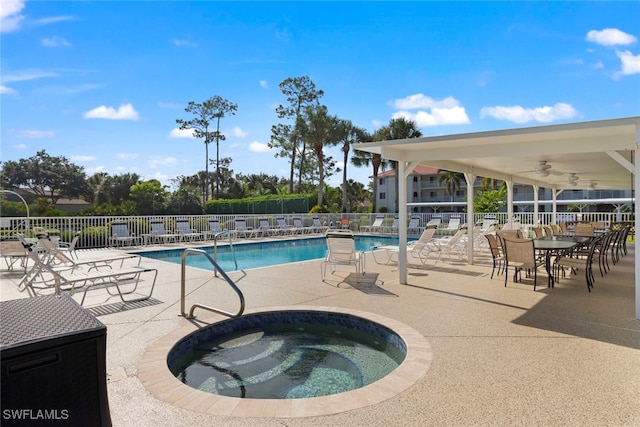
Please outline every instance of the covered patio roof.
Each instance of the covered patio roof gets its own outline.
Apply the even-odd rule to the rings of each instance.
[[[465,173],[467,178],[479,176],[557,190],[570,189],[636,189],[640,183],[640,168],[636,166],[636,157],[640,142],[640,116],[626,118],[459,134],[355,144],[354,149],[379,154],[386,159],[398,161],[398,176],[407,176],[416,165],[424,165],[446,170]],[[406,179],[399,179],[399,216],[407,217]],[[636,317],[640,319],[640,252],[636,251]],[[399,270],[401,284],[407,282],[406,251],[400,250]],[[406,246],[406,230],[400,230],[400,246]],[[640,229],[638,221],[640,208],[635,204],[636,230]],[[472,202],[473,196],[469,195],[468,212],[473,213]]]

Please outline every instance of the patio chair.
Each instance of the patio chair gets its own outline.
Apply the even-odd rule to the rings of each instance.
[[[502,271],[505,259],[503,254],[502,249],[497,239],[493,234],[488,233],[483,235],[487,240],[492,258],[493,266],[492,265],[491,280],[497,267],[499,275]]]
[[[312,218],[313,223],[312,224],[312,232],[319,233],[325,233],[328,229],[329,227],[321,222],[319,217],[316,216]]]
[[[56,242],[56,248],[60,251],[68,254],[72,258],[78,259],[75,249],[81,235],[81,232],[76,232],[70,243],[59,241]]]
[[[162,241],[162,243],[176,242],[180,239],[181,235],[174,233],[168,233],[165,228],[164,222],[161,220],[154,220],[150,222],[151,229],[151,233],[147,236],[151,237],[153,242],[158,241]]]
[[[592,224],[588,223],[577,223],[575,226],[574,231],[574,235],[576,236],[593,237],[595,233],[595,230]]]
[[[587,257],[581,257],[571,252],[566,253],[560,256],[556,257],[554,264],[554,269],[558,278],[561,270],[564,272],[564,268],[570,268],[573,273],[580,269],[585,270],[585,277],[588,291],[591,292],[595,279],[592,268],[593,260],[595,255],[602,256],[602,253],[597,251],[604,236],[600,236],[591,240],[588,248]]]
[[[176,230],[179,236],[181,241],[189,240],[190,241],[203,238],[203,234],[192,228],[188,219],[177,219],[176,222]]]
[[[219,219],[211,219],[208,221],[209,229],[209,230],[203,232],[204,236],[205,239],[210,238],[214,238],[226,232],[222,229],[222,227]]]
[[[311,228],[309,227],[304,226],[301,218],[297,217],[296,217],[292,219],[293,223],[293,227],[296,233],[301,234],[305,234],[310,232]]]
[[[281,217],[276,219],[277,227],[277,231],[278,231],[283,235],[292,234],[295,232],[295,228],[291,225],[287,223],[285,217]]]
[[[435,218],[433,218],[427,222],[426,227],[427,228],[433,228],[438,229],[442,223],[442,219],[439,217]]]
[[[410,235],[420,235],[424,229],[425,228],[420,226],[420,222],[421,218],[418,216],[412,216],[409,221],[409,223],[407,227],[407,233]]]
[[[447,258],[451,258],[452,254],[456,254],[458,259],[462,259],[464,253],[466,249],[466,243],[463,238],[464,238],[467,232],[467,228],[460,228],[452,237],[448,238],[439,238],[434,240],[437,250],[439,250],[441,254],[439,260],[441,256],[446,254]]]
[[[111,235],[110,240],[114,246],[133,246],[141,243],[142,237],[133,235],[129,232],[129,229],[127,223],[123,221],[115,221],[111,223]]]
[[[422,266],[425,266],[431,254],[437,254],[436,264],[440,259],[441,252],[438,249],[437,245],[434,244],[433,239],[436,230],[433,228],[427,228],[422,233],[420,237],[417,241],[412,241],[407,244],[407,254],[419,260]],[[393,260],[393,256],[399,253],[399,246],[389,245],[391,246],[384,246],[374,247],[372,254],[376,263],[381,264],[387,264]],[[387,259],[385,262],[380,262],[376,257],[377,250],[381,250],[386,251]]]
[[[396,234],[398,233],[399,225],[399,220],[398,216],[395,216],[391,225],[383,228],[383,232],[386,233]]]
[[[342,231],[344,232],[329,232],[326,234],[327,248],[327,254],[321,265],[321,276],[323,283],[326,278],[326,269],[329,264],[332,268],[331,272],[333,275],[336,266],[353,266],[356,270],[356,284],[358,281],[358,275],[364,275],[365,262],[364,257],[364,253],[356,250],[355,245],[355,236],[350,232]]]
[[[373,232],[377,230],[381,230],[383,225],[383,222],[385,218],[385,215],[376,215],[376,216],[372,224],[367,226],[362,226],[361,225],[360,230],[364,232]]]
[[[277,234],[277,229],[274,229],[270,224],[267,218],[260,218],[258,221],[258,227],[256,231],[256,235],[258,232],[262,236],[271,236]]]
[[[235,237],[240,237],[241,234],[243,238],[255,236],[255,232],[252,227],[247,227],[246,219],[242,218],[235,218],[235,228],[234,233]]]
[[[23,285],[27,288],[31,296],[37,296],[41,290],[50,290],[57,295],[65,293],[71,296],[84,288],[83,296],[80,303],[82,305],[89,290],[93,288],[105,288],[109,295],[118,295],[123,302],[136,302],[145,300],[150,298],[153,292],[158,273],[157,269],[137,266],[118,268],[109,267],[104,269],[96,268],[88,269],[75,266],[64,268],[55,268],[43,262],[32,247],[28,247],[27,252],[34,265],[23,281]],[[148,295],[132,299],[127,299],[123,296],[135,293],[144,273],[152,273],[153,277]],[[113,285],[118,293],[112,293],[110,289]],[[133,285],[130,289],[122,290],[128,285]]]
[[[536,290],[537,280],[537,269],[545,263],[540,261],[536,257],[533,240],[525,239],[512,239],[506,236],[503,240],[504,245],[505,264],[504,268],[505,276],[505,287],[507,286],[508,270],[510,266],[514,268],[514,283],[518,281],[518,277],[522,280],[521,275],[522,271],[526,270],[528,276],[533,270],[534,278],[534,291]]]
[[[460,229],[461,223],[461,218],[459,217],[451,217],[445,229],[446,230],[455,232]]]
[[[23,268],[26,274],[27,268],[27,264],[28,256],[27,252],[25,248],[20,241],[14,241],[0,241],[0,257],[4,258],[8,269],[13,270],[15,264],[18,263]]]

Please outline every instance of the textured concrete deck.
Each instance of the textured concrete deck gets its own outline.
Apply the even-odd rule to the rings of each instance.
[[[253,411],[225,416],[205,413],[213,405],[205,399],[188,402],[191,410],[182,409],[189,397],[177,395],[163,400],[147,388],[138,376],[140,372],[167,367],[144,365],[152,348],[177,330],[196,327],[223,317],[196,309],[197,322],[180,317],[180,266],[150,260],[143,262],[162,270],[152,300],[136,306],[125,306],[101,290],[92,291],[85,304],[108,328],[107,358],[109,405],[114,426],[191,426],[198,425],[251,426],[307,426],[542,425],[610,426],[640,425],[640,321],[634,318],[634,245],[604,279],[596,272],[595,289],[588,294],[582,274],[564,279],[553,289],[544,288],[547,276],[539,275],[540,290],[532,292],[532,281],[504,286],[504,276],[491,277],[490,259],[481,257],[474,266],[450,260],[422,269],[410,268],[409,285],[399,285],[394,265],[377,265],[367,253],[366,279],[356,285],[352,270],[339,270],[324,283],[320,279],[320,261],[313,261],[231,273],[245,295],[248,310],[277,306],[319,306],[358,310],[393,319],[419,332],[431,346],[432,358],[428,371],[408,388],[379,403],[331,415],[306,417],[304,413],[276,413],[268,404]],[[233,312],[237,307],[236,298],[221,281],[205,270],[187,268],[187,308],[195,302],[214,305]],[[15,290],[16,273],[2,273],[1,295],[2,300],[27,297]],[[367,405],[367,395],[357,397]],[[336,401],[353,399],[337,395]],[[173,389],[169,381],[167,394]]]

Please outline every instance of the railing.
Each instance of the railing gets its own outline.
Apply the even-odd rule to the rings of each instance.
[[[81,232],[76,249],[110,247],[110,224],[115,221],[123,221],[127,223],[130,233],[139,236],[150,233],[151,228],[150,223],[157,220],[164,221],[166,231],[170,233],[175,229],[176,219],[188,219],[192,228],[201,233],[209,231],[209,220],[218,219],[224,231],[233,233],[235,229],[235,217],[246,218],[247,227],[259,228],[259,219],[266,218],[273,228],[277,228],[277,218],[284,218],[288,224],[292,224],[294,218],[301,218],[304,227],[313,226],[313,217],[318,217],[321,223],[327,226],[333,225],[339,227],[341,218],[347,218],[351,229],[356,232],[363,226],[370,226],[378,214],[368,213],[321,213],[315,214],[262,215],[228,215],[154,216],[55,217],[4,217],[1,237],[6,239],[15,238],[15,232],[25,233],[27,224],[31,230],[41,228],[53,235],[58,235],[63,242],[70,242],[77,232]],[[609,224],[634,220],[633,213],[601,212],[587,212],[579,213],[557,212],[556,222],[585,221],[602,221]],[[462,224],[468,223],[468,215],[463,212],[444,212],[416,213],[408,214],[407,222],[411,216],[419,216],[421,227],[435,217],[440,217],[443,224],[448,223],[450,217],[460,217]],[[537,225],[544,225],[553,223],[552,212],[540,212],[535,219],[533,212],[516,212],[515,215],[522,224]],[[506,212],[497,213],[475,213],[473,223],[481,222],[485,215],[491,215],[497,219],[500,224],[504,224],[509,220]],[[396,213],[386,213],[383,226],[388,227],[392,225]]]
[[[239,269],[238,268],[237,260],[235,255],[235,251],[233,247],[233,241],[232,243],[231,233],[227,231],[223,231],[214,235],[214,255],[213,259],[217,264],[217,244],[219,237],[227,235],[229,239],[229,246],[234,264],[235,266],[235,270]],[[215,277],[218,277],[218,269],[214,269],[214,273]]]
[[[193,314],[196,308],[200,308],[230,317],[234,318],[242,315],[244,311],[245,305],[244,297],[241,291],[233,281],[220,267],[217,263],[206,251],[200,249],[186,248],[182,256],[181,267],[181,316],[191,319],[195,317]],[[203,256],[209,260],[216,272],[219,272],[225,280],[237,294],[240,300],[240,307],[237,313],[233,313],[229,312],[204,305],[198,304],[193,304],[187,316],[185,311],[186,297],[186,259],[189,254],[198,254]]]

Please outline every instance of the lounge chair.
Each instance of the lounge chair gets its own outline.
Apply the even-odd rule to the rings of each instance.
[[[407,233],[410,235],[421,235],[424,229],[425,228],[420,226],[420,222],[421,218],[418,216],[412,216],[409,221],[409,223],[407,227]]]
[[[214,238],[226,232],[222,229],[222,228],[221,224],[219,220],[220,219],[210,219],[208,222],[209,226],[209,230],[203,233],[205,238]]]
[[[456,255],[458,259],[461,259],[466,248],[466,242],[463,238],[466,236],[467,230],[466,228],[461,228],[452,237],[448,238],[439,238],[434,240],[436,247],[441,253],[441,255],[446,255],[449,259],[453,253]]]
[[[397,234],[398,232],[399,224],[399,220],[398,216],[395,216],[391,226],[383,228],[383,232],[388,233]]]
[[[267,218],[260,218],[258,221],[258,227],[255,234],[260,233],[262,237],[263,236],[271,236],[276,234],[277,230],[271,227],[271,226]]]
[[[111,235],[110,240],[114,246],[133,246],[141,243],[142,237],[133,235],[129,232],[128,226],[126,222],[122,221],[115,221],[111,223]]]
[[[195,239],[202,239],[204,234],[198,232],[192,228],[188,219],[181,219],[176,221],[176,230],[180,236],[180,240],[183,241],[187,240],[192,241]]]
[[[326,225],[321,223],[320,218],[318,217],[313,217],[312,220],[313,221],[312,228],[312,232],[321,233],[323,233],[327,231],[329,227]]]
[[[278,229],[277,230],[283,235],[292,234],[296,231],[295,230],[293,226],[287,223],[284,217],[282,217],[276,219]]]
[[[360,230],[364,232],[373,232],[382,230],[383,224],[384,218],[385,220],[385,215],[376,215],[376,216],[372,224],[368,226],[364,226],[360,227]]]
[[[432,253],[437,255],[436,263],[439,261],[441,252],[436,244],[434,244],[433,237],[436,230],[433,228],[427,228],[422,233],[420,237],[417,241],[412,241],[407,244],[407,254],[419,260],[422,266],[425,266]],[[399,246],[381,246],[373,248],[377,250],[372,251],[372,254],[376,263],[380,264],[375,254],[379,250],[386,251],[387,259],[382,263],[387,264],[393,261],[394,255],[399,254]]]
[[[5,261],[9,270],[13,270],[15,264],[19,262],[20,266],[24,268],[25,274],[27,270],[27,263],[28,255],[26,250],[22,243],[14,240],[15,241],[0,241],[0,256],[5,259]]]
[[[155,220],[150,222],[151,232],[148,236],[151,238],[153,242],[162,241],[162,243],[177,242],[181,238],[181,234],[172,233],[168,233],[165,228],[164,222],[160,220]],[[147,236],[143,236],[146,238]]]
[[[235,228],[234,233],[235,237],[240,237],[241,234],[244,237],[249,237],[249,238],[255,235],[255,231],[250,227],[248,227],[246,223],[246,219],[242,218],[236,218],[235,221]]]
[[[321,277],[324,282],[326,278],[326,267],[331,264],[333,275],[336,266],[354,266],[356,269],[356,282],[358,282],[358,275],[364,275],[365,262],[364,257],[364,253],[357,251],[355,247],[355,236],[350,232],[329,232],[326,234],[327,248],[328,246],[327,254],[321,265]]]
[[[310,227],[306,227],[304,226],[301,218],[293,218],[293,227],[296,233],[303,234],[309,233],[311,229]]]
[[[40,259],[33,247],[28,247],[27,251],[30,258],[34,262],[34,266],[27,274],[22,283],[28,290],[31,296],[36,296],[43,291],[48,290],[57,295],[65,293],[71,296],[84,288],[83,296],[80,303],[82,305],[86,297],[87,291],[93,288],[105,288],[109,294],[113,296],[118,295],[123,302],[135,302],[145,300],[151,297],[154,288],[158,273],[156,269],[139,266],[116,268],[110,266],[86,268],[86,266],[79,265],[63,268],[54,268]],[[152,273],[153,277],[149,293],[141,297],[128,300],[123,296],[136,293],[139,284],[144,273]],[[118,293],[112,293],[109,288],[114,285]],[[127,287],[132,284],[132,288],[123,291],[122,286]]]

